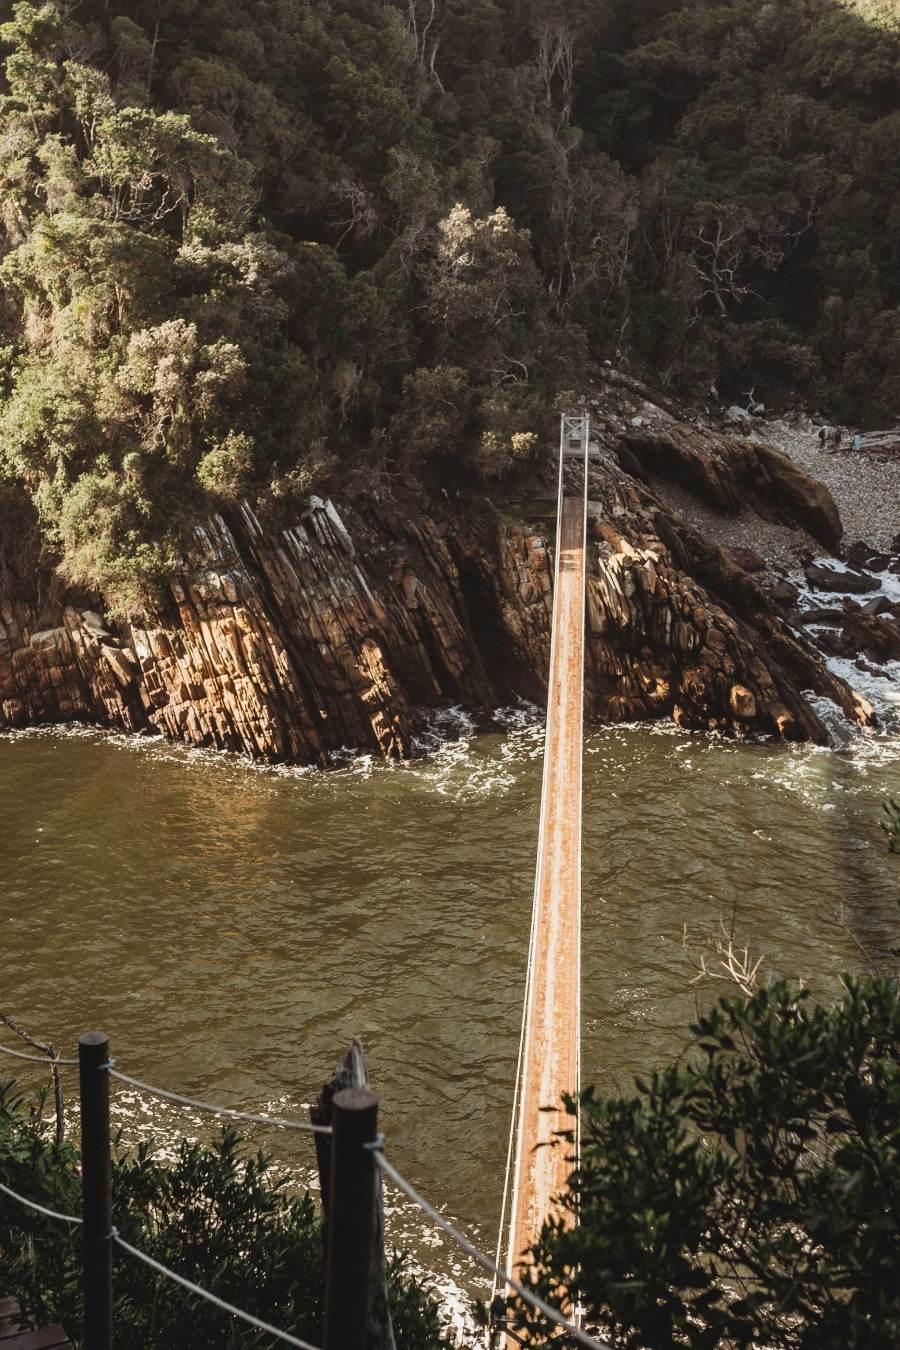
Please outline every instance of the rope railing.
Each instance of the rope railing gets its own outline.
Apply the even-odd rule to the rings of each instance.
[[[47,1065],[78,1066],[78,1060],[61,1058],[44,1055],[37,1056],[29,1055],[5,1046],[0,1045],[0,1052],[18,1059]]]
[[[471,1243],[411,1186],[384,1156],[382,1138],[371,1147],[377,1164],[403,1193],[480,1265],[497,1280],[515,1290],[523,1300],[590,1350],[612,1350],[608,1343],[598,1341],[564,1317],[559,1311],[548,1304]]]
[[[269,1125],[284,1129],[317,1134],[331,1134],[330,1126],[288,1120],[274,1117],[243,1112],[190,1098],[135,1079],[115,1069],[115,1061],[110,1061],[107,1070],[111,1077],[128,1085],[162,1099],[210,1114],[257,1124]],[[0,1045],[0,1052],[24,1061],[53,1065],[78,1066],[79,1061],[75,1059],[34,1056]]]
[[[109,1064],[101,1067],[106,1069],[110,1077],[158,1098],[169,1101],[211,1114],[252,1123],[271,1125],[279,1128],[309,1133],[330,1135],[332,1131],[330,1126],[288,1120],[262,1115],[248,1113],[203,1102],[142,1082],[122,1073],[114,1067],[115,1061],[111,1060]]]
[[[50,1218],[74,1225],[82,1225],[83,1221],[81,1217],[66,1215],[49,1209],[19,1194],[0,1182],[0,1191],[30,1209]]]
[[[369,1143],[361,1144],[381,1172],[466,1253],[493,1277],[492,1298],[499,1285],[507,1287],[564,1334],[589,1350],[610,1350],[608,1344],[593,1338],[475,1246],[431,1204],[420,1195],[383,1154],[384,1140],[373,1125]],[[100,1083],[112,1079],[158,1098],[217,1116],[317,1135],[334,1136],[333,1127],[244,1112],[190,1098],[135,1079],[115,1068],[116,1061],[109,1055],[108,1039],[104,1033],[88,1033],[79,1042],[84,1058],[77,1060],[53,1059],[53,1063],[82,1066],[82,1118],[84,1127],[85,1071],[96,1085],[92,1092],[101,1094],[94,1103],[105,1101],[105,1150],[109,1149],[108,1088],[100,1092]],[[95,1205],[92,1226],[98,1245],[111,1242],[161,1275],[232,1316],[299,1350],[317,1350],[314,1346],[229,1303],[172,1270],[124,1240],[111,1223],[111,1200],[107,1173],[106,1188],[106,1221],[97,1230]],[[52,1211],[0,1182],[0,1192],[38,1214],[63,1223],[83,1226],[86,1240],[90,1236],[84,1218]],[[0,1050],[19,1058],[47,1064],[47,1058],[30,1056],[0,1046]],[[353,1088],[346,1094],[338,1093],[335,1106],[342,1095],[358,1094],[369,1099],[377,1111],[377,1097]],[[85,1215],[88,1216],[87,1173],[85,1169]],[[326,1312],[326,1348],[329,1344],[329,1320]],[[512,1340],[519,1340],[511,1326],[508,1330]],[[107,1292],[111,1310],[111,1283]]]
[[[271,1324],[256,1316],[236,1307],[168,1268],[122,1239],[114,1226],[107,1237],[130,1255],[146,1264],[157,1272],[224,1311],[300,1350],[318,1350],[314,1346]],[[83,1218],[53,1211],[19,1194],[0,1182],[0,1191],[24,1206],[46,1217],[73,1225],[83,1225]]]

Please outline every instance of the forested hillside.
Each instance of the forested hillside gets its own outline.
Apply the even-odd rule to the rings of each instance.
[[[1,4],[5,68],[0,143],[3,297],[0,342],[0,564],[20,575],[41,559],[126,614],[154,604],[193,519],[247,494],[263,514],[291,511],[317,487],[351,485],[389,464],[447,485],[517,473],[540,453],[555,399],[588,379],[592,362],[625,358],[687,399],[754,391],[770,405],[798,394],[863,425],[892,419],[900,408],[900,30],[890,20],[828,0],[414,0],[402,6],[367,0],[83,0],[79,3]]]

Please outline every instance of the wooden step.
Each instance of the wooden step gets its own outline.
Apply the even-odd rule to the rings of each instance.
[[[71,1344],[63,1327],[59,1324],[46,1328],[28,1331],[22,1331],[18,1329],[19,1302],[13,1298],[0,1299],[0,1350],[72,1350]]]

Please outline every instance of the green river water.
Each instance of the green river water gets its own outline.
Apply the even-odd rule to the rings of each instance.
[[[523,993],[539,803],[542,733],[532,711],[506,713],[480,735],[458,710],[435,716],[422,759],[400,766],[353,758],[330,773],[255,767],[232,757],[82,730],[27,732],[0,738],[0,1009],[69,1054],[81,1030],[103,1027],[122,1071],[169,1089],[254,1112],[300,1115],[355,1033],[364,1040],[391,1158],[416,1186],[489,1251],[496,1240]],[[700,981],[683,947],[685,925],[694,961],[724,924],[762,960],[761,972],[802,979],[824,998],[837,991],[839,973],[884,960],[899,926],[900,869],[879,828],[880,803],[900,786],[900,734],[842,735],[840,749],[735,743],[663,725],[593,729],[586,737],[584,838],[583,1079],[614,1091],[679,1047],[696,1006],[716,998],[720,987]],[[451,1294],[484,1289],[481,1279],[408,1205],[391,1202],[388,1231]],[[152,1132],[168,1151],[177,1133],[204,1137],[212,1127],[207,1118],[117,1088],[113,1110],[127,1141]],[[252,1133],[302,1184],[313,1175],[310,1138],[257,1129]],[[3,1068],[33,1082],[27,1066]]]

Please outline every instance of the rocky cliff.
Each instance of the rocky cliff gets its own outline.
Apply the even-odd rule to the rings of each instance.
[[[167,609],[141,625],[107,622],[101,597],[68,593],[39,605],[22,578],[0,600],[0,729],[77,719],[133,731],[155,730],[185,742],[233,750],[264,759],[326,764],[331,752],[350,746],[405,758],[422,709],[450,700],[487,710],[517,694],[542,700],[549,662],[553,526],[548,503],[522,503],[499,514],[484,501],[428,500],[415,483],[385,480],[338,503],[316,497],[289,528],[265,528],[248,506],[200,525]],[[840,524],[827,492],[775,451],[675,423],[661,435],[631,429],[606,436],[590,471],[587,716],[600,721],[672,716],[683,726],[824,741],[826,731],[802,690],[828,696],[858,723],[872,722],[871,707],[827,669],[819,652],[789,627],[753,576],[663,506],[642,477],[642,464],[676,474],[728,510],[744,491],[755,494],[765,506],[836,539]],[[573,489],[580,486],[580,466],[570,465]]]

